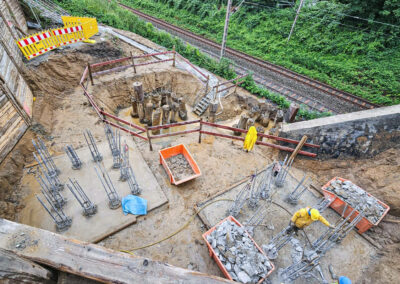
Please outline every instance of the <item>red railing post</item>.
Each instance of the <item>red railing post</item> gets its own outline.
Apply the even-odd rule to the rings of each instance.
[[[199,134],[199,142],[197,143],[201,143],[201,138],[202,130],[202,126],[203,122],[202,124],[203,119],[201,117],[200,119]]]
[[[175,67],[176,65],[176,54],[175,45],[173,45],[173,62],[172,66]]]
[[[88,63],[87,63],[89,74],[89,76],[91,81],[92,87],[94,85],[92,73],[90,64]]]
[[[149,144],[150,151],[153,151],[153,149],[151,141],[151,137],[149,131],[148,126],[144,127],[146,128],[146,131]]]

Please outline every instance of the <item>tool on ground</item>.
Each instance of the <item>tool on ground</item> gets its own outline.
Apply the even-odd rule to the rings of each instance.
[[[35,178],[41,187],[41,191],[42,193],[46,198],[55,208],[60,209],[66,204],[66,199],[61,195],[56,187],[51,183],[51,179],[47,176],[45,176],[46,178],[44,179],[41,174],[38,174],[36,178],[36,175]]]
[[[129,148],[125,141],[122,152],[122,161],[120,169],[120,180],[123,181],[127,181],[132,194],[135,195],[140,195],[141,191],[141,190],[137,182],[133,171],[129,161]]]
[[[32,142],[34,147],[39,155],[41,159],[39,163],[39,159],[34,158],[37,160],[38,164],[42,164],[46,169],[48,175],[51,177],[57,176],[60,172],[58,168],[56,166],[48,150],[43,141],[39,138],[37,143],[32,138]]]
[[[85,130],[84,135],[85,139],[92,156],[94,162],[98,162],[102,161],[103,157],[102,156],[98,150],[96,143],[90,131],[89,130]]]
[[[105,124],[105,132],[107,139],[113,158],[113,168],[116,169],[121,167],[121,150],[120,133],[116,128],[114,132],[113,132],[111,127],[107,124]]]
[[[82,167],[82,163],[79,157],[73,147],[74,146],[68,145],[66,145],[65,149],[64,149],[68,156],[71,161],[72,165],[72,169],[76,170],[81,168]]]
[[[36,197],[41,204],[51,217],[54,221],[56,225],[57,231],[61,232],[66,230],[70,227],[72,223],[72,219],[66,216],[62,209],[59,209],[53,206],[53,205],[50,201],[46,195],[45,196],[46,199],[50,205],[52,210],[50,210],[40,198],[36,195]]]
[[[85,216],[89,217],[94,215],[97,211],[97,205],[96,205],[92,202],[90,200],[82,188],[76,180],[72,180],[70,177],[69,180],[70,184],[67,184],[67,186],[81,206],[83,210],[82,214]]]
[[[309,180],[310,180],[308,176],[307,179],[305,174],[302,179],[291,193],[288,195],[287,200],[290,204],[295,205],[297,204],[299,199],[304,193],[307,189],[308,185],[306,185]]]
[[[244,142],[244,146],[243,146],[246,151],[250,151],[253,149],[255,142],[256,144],[257,138],[257,131],[255,127],[253,126],[251,126],[248,131],[245,138]]]
[[[121,200],[109,176],[107,172],[101,164],[102,163],[97,163],[97,168],[95,165],[94,167],[97,175],[100,180],[109,200],[109,208],[112,209],[116,209],[120,207],[121,205]]]

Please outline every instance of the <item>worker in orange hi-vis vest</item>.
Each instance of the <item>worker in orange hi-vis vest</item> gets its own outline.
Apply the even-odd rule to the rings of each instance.
[[[334,226],[329,223],[324,217],[320,215],[320,212],[316,209],[308,207],[300,209],[292,216],[290,223],[290,227],[288,228],[287,233],[291,233],[293,230],[296,234],[299,229],[302,229],[308,226],[315,221],[319,221],[325,225],[329,227],[334,228]]]
[[[257,131],[255,127],[253,126],[251,126],[248,131],[245,138],[244,143],[244,148],[247,152],[252,150],[257,139]]]

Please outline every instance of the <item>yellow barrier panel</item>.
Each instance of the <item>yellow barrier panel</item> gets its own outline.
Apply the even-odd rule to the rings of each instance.
[[[29,60],[58,47],[80,41],[87,40],[98,32],[97,22],[95,18],[75,17],[63,16],[62,19],[64,24],[63,28],[42,31],[17,40],[17,44],[24,55]]]
[[[88,39],[94,35],[98,33],[98,26],[96,18],[81,17],[61,16],[62,20],[65,26],[69,25],[72,26],[81,25],[84,33],[85,39]]]

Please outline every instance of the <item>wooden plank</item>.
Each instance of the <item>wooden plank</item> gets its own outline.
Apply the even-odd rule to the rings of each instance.
[[[0,147],[0,164],[2,161],[14,147],[23,135],[27,129],[28,127],[23,120],[20,123],[14,132],[14,133],[7,142],[9,142],[3,146]]]
[[[33,262],[29,260],[22,258],[11,252],[0,249],[0,278],[3,281],[9,281],[13,283],[18,283],[22,282],[29,283],[56,283],[53,281],[51,281],[52,276],[52,272]]]
[[[20,123],[23,122],[21,117],[18,116],[16,120],[12,123],[4,133],[1,133],[0,140],[0,151],[11,137],[12,138],[15,133],[18,129]]]
[[[10,115],[6,117],[8,118],[1,121],[0,122],[0,137],[2,137],[4,133],[6,133],[10,126],[11,127],[15,121],[19,118],[20,118],[18,113],[14,112],[16,113],[10,113]]]
[[[19,115],[15,109],[11,106],[4,114],[0,115],[0,129],[4,127],[7,123],[7,121],[13,117],[15,115]]]
[[[226,279],[172,266],[161,262],[134,256],[124,253],[111,250],[98,245],[86,243],[76,240],[70,239],[54,233],[9,221],[4,219],[0,219],[0,248],[13,252],[18,255],[39,263],[47,265],[58,270],[78,275],[87,278],[106,283],[192,283],[200,284],[207,283],[235,283]],[[14,236],[21,236],[22,232],[26,239],[24,248],[15,248],[19,241]]]
[[[12,104],[8,99],[7,97],[7,102],[0,110],[0,120],[2,116],[12,108]]]

